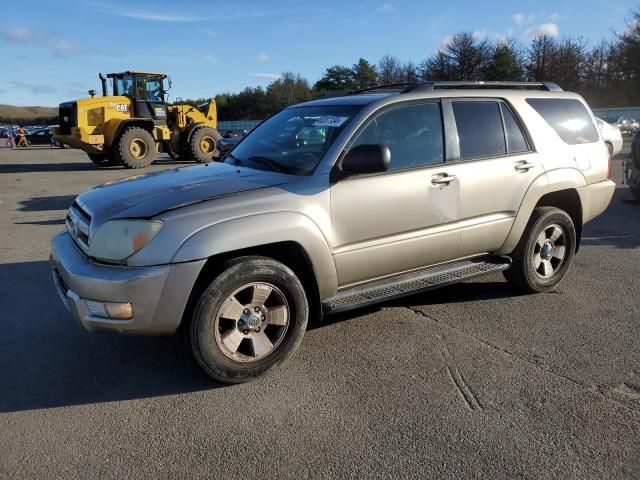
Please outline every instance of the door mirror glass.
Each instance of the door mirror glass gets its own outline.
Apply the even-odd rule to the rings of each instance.
[[[363,144],[352,148],[346,155],[342,161],[341,166],[341,171],[346,174],[371,173],[383,172],[389,169],[391,157],[391,153],[388,146],[379,144]]]

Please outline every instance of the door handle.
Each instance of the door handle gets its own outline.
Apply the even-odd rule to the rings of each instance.
[[[522,162],[517,162],[514,167],[516,171],[521,172],[525,172],[535,167],[536,166],[532,163],[525,161],[520,161]]]
[[[432,185],[436,186],[443,185],[447,185],[457,179],[455,175],[440,174],[442,175],[433,175],[431,181]]]

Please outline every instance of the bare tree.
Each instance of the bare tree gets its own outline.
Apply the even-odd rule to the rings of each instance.
[[[400,60],[394,56],[388,55],[384,55],[380,60],[378,64],[378,78],[381,84],[388,84],[402,82],[402,69]]]

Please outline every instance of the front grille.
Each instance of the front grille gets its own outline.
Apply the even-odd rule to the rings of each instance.
[[[89,213],[75,200],[68,211],[66,219],[66,228],[80,249],[86,254],[88,254],[91,217]]]
[[[65,134],[71,134],[71,128],[77,126],[77,104],[74,102],[69,102],[67,103],[61,103],[59,106],[59,129],[60,133]]]

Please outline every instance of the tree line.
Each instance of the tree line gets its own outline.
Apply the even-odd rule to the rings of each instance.
[[[520,81],[554,81],[564,89],[577,92],[583,95],[592,107],[640,106],[640,10],[633,11],[625,32],[592,46],[582,37],[558,39],[541,33],[526,45],[512,38],[495,42],[463,31],[453,36],[433,54],[419,63],[401,60],[391,55],[385,55],[375,64],[361,57],[354,65],[334,65],[327,68],[321,78],[313,84],[298,74],[289,71],[265,87],[248,87],[238,93],[223,93],[216,96],[219,119],[226,120],[261,119],[291,104],[309,100],[334,92],[357,90],[380,84],[442,80],[497,80]],[[205,103],[206,99],[186,100],[194,105]]]

